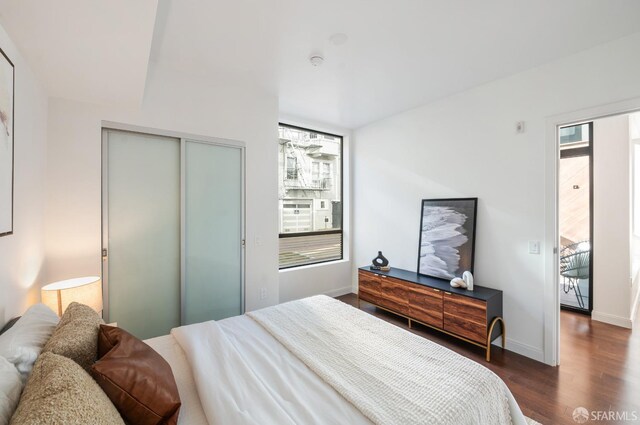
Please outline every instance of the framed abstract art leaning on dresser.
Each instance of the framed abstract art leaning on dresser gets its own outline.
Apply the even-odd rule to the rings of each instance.
[[[13,231],[13,184],[14,148],[13,144],[14,136],[14,65],[1,48],[0,51],[0,160],[0,236],[10,235]]]
[[[465,271],[473,272],[474,260],[477,198],[456,198],[452,199],[426,199],[422,201],[418,263],[418,273],[442,279],[451,279],[462,276]]]

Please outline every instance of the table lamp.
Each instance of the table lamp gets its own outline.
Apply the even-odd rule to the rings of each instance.
[[[87,305],[100,314],[103,308],[102,299],[102,291],[101,278],[97,276],[89,276],[59,281],[44,286],[41,290],[42,303],[49,307],[61,317],[70,303],[75,302]]]

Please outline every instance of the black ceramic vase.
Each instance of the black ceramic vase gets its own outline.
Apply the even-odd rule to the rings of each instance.
[[[389,263],[389,262],[383,255],[381,251],[378,251],[378,256],[372,260],[372,264],[377,267],[387,267]]]

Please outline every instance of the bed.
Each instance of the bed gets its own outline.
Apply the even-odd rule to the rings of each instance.
[[[247,424],[449,424],[509,424],[520,425],[535,423],[524,416],[504,382],[485,367],[437,344],[385,322],[341,302],[325,296],[317,296],[260,310],[236,317],[176,328],[168,335],[145,341],[171,365],[182,402],[178,424],[186,425]]]

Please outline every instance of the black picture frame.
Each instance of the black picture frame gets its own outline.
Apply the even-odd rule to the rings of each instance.
[[[474,273],[475,247],[477,216],[477,204],[478,198],[444,198],[440,199],[423,199],[421,203],[421,212],[417,272],[424,275],[449,281],[455,277],[461,277],[466,270]]]
[[[9,224],[6,225],[0,222],[0,237],[5,236],[12,235],[14,228],[14,208],[15,172],[14,168],[15,160],[15,148],[14,137],[15,129],[14,125],[15,121],[15,67],[13,63],[6,54],[0,47],[0,66],[10,66],[11,70],[10,75],[10,86],[3,91],[0,86],[0,96],[5,95],[12,97],[6,106],[0,99],[0,115],[2,131],[7,133],[8,150],[10,150],[10,159],[5,165],[0,156],[0,188],[3,182],[1,179],[9,178],[9,193],[0,193],[0,208],[6,208],[9,213]],[[3,169],[8,164],[9,169],[6,174]],[[11,109],[8,111],[2,109],[3,105]],[[3,85],[6,81],[0,81]],[[3,59],[7,63],[2,63]],[[1,71],[0,75],[5,75]],[[5,148],[0,145],[0,149]]]

